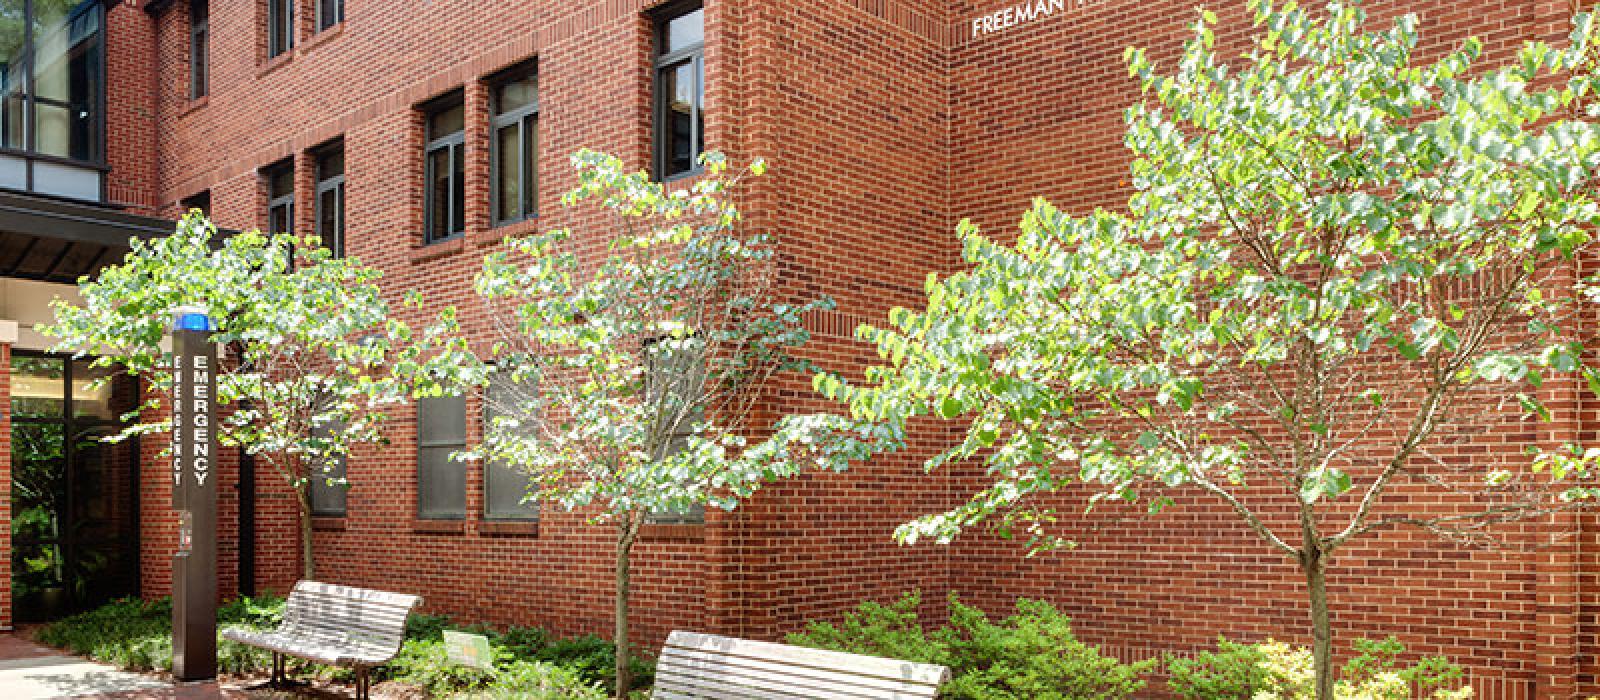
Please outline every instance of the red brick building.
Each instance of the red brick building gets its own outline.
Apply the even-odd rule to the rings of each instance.
[[[205,207],[222,227],[315,230],[383,273],[393,294],[417,288],[436,304],[460,305],[469,327],[484,321],[469,292],[483,253],[505,235],[569,222],[558,198],[574,182],[564,157],[582,146],[609,151],[666,176],[701,146],[769,159],[773,170],[743,194],[747,222],[781,238],[785,279],[798,296],[831,295],[839,310],[813,318],[815,360],[854,373],[877,359],[850,331],[895,306],[917,304],[925,275],[960,263],[953,224],[968,215],[993,232],[1006,231],[1034,195],[1079,212],[1125,200],[1127,167],[1120,113],[1138,94],[1122,67],[1123,48],[1136,44],[1171,62],[1193,16],[1193,2],[957,0],[705,0],[703,5],[652,0],[432,1],[325,0],[139,1],[0,0],[0,20],[32,28],[4,51],[8,113],[0,157],[0,367],[2,481],[14,487],[0,502],[0,526],[31,506],[34,522],[0,541],[14,567],[0,592],[0,627],[112,593],[166,594],[176,527],[154,446],[96,453],[60,436],[107,428],[122,395],[80,396],[71,363],[39,353],[44,299],[72,293],[64,283],[113,259],[128,234],[155,235],[186,206]],[[1024,560],[1013,547],[978,535],[951,547],[896,547],[887,535],[904,518],[952,504],[975,482],[963,473],[923,476],[916,453],[877,460],[845,475],[809,476],[773,487],[741,510],[648,527],[636,567],[636,613],[647,647],[676,626],[768,639],[856,604],[921,588],[933,615],[949,589],[998,612],[1019,595],[1049,599],[1070,613],[1080,635],[1128,659],[1204,647],[1217,636],[1307,638],[1299,572],[1200,496],[1154,521],[1067,522],[1083,546],[1071,553]],[[477,400],[430,404],[423,431],[413,410],[396,413],[388,445],[353,457],[348,495],[323,494],[316,538],[322,579],[423,594],[429,609],[490,622],[546,625],[564,632],[606,631],[610,612],[610,531],[549,507],[530,520],[480,468],[447,467],[431,457],[481,431]],[[1416,652],[1445,654],[1467,666],[1482,698],[1552,698],[1600,693],[1600,520],[1550,524],[1581,533],[1562,547],[1530,553],[1473,551],[1405,532],[1345,553],[1332,577],[1336,624],[1345,637],[1397,634]],[[276,475],[238,462],[222,465],[222,591],[284,591],[298,575],[293,500]],[[1499,59],[1528,39],[1560,40],[1577,5],[1566,0],[1370,2],[1375,21],[1414,11],[1433,52],[1476,34]],[[17,486],[26,466],[95,486],[90,494],[62,493],[39,525],[40,496]],[[828,407],[799,379],[771,391],[769,415]],[[1593,434],[1593,406],[1575,398],[1544,440]],[[1228,28],[1249,27],[1241,1],[1208,2]],[[1486,436],[1484,454],[1514,453],[1519,436]],[[917,438],[924,453],[943,445],[935,427]],[[73,578],[109,583],[71,594]],[[1243,29],[1229,29],[1220,39],[1243,46]],[[66,525],[94,520],[86,536]]]

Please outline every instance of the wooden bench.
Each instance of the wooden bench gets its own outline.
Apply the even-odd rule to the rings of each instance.
[[[285,655],[321,663],[352,668],[356,675],[356,698],[366,700],[370,695],[370,669],[388,662],[398,653],[404,638],[407,617],[420,600],[419,596],[408,595],[301,580],[287,599],[282,624],[274,631],[257,631],[233,628],[222,631],[223,638],[270,651],[273,655],[272,684],[276,687],[285,677]]]
[[[942,666],[680,631],[673,631],[669,637],[658,660],[653,698],[657,700],[696,699],[736,700],[930,700],[937,697],[940,686],[949,679],[949,670]]]

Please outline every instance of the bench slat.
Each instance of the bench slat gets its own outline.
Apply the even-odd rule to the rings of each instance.
[[[310,581],[300,581],[286,600],[283,623],[275,630],[262,632],[234,629],[224,631],[224,638],[282,653],[334,665],[374,666],[387,662],[397,654],[404,639],[405,622],[411,611],[421,600],[417,596]]]
[[[942,666],[679,631],[674,631],[669,637],[657,662],[656,697],[666,700],[679,698],[777,700],[821,699],[832,700],[930,700],[937,697],[938,687],[948,679],[950,671]]]
[[[665,648],[657,662],[683,669],[698,677],[723,677],[740,679],[744,683],[788,678],[791,684],[802,683],[810,687],[835,689],[841,692],[856,692],[868,694],[887,692],[915,692],[936,690],[938,684],[918,682],[901,678],[889,678],[868,674],[862,674],[851,668],[820,669],[752,658],[729,657],[671,648]]]

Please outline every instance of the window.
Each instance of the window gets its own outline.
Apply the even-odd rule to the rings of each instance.
[[[267,0],[267,58],[273,58],[288,52],[294,46],[294,0]]]
[[[197,99],[208,95],[209,0],[190,0],[189,6],[190,20],[190,99]]]
[[[489,461],[484,466],[485,518],[501,520],[535,520],[538,516],[538,506],[536,502],[523,503],[531,481],[530,475],[504,463]],[[528,401],[527,397],[511,379],[509,373],[499,372],[492,375],[485,392],[484,419],[486,430],[495,423],[496,418],[513,413]],[[524,429],[531,432],[531,426]]]
[[[655,63],[656,170],[659,178],[666,179],[695,172],[699,169],[699,158],[704,149],[703,136],[703,105],[705,90],[704,47],[704,11],[697,4],[658,18],[656,32],[657,57]]]
[[[317,0],[317,23],[318,31],[326,30],[344,21],[345,0]]]
[[[424,210],[425,224],[425,243],[432,243],[453,238],[464,232],[464,188],[463,137],[464,115],[461,96],[459,94],[427,110]]]
[[[191,210],[200,210],[208,219],[211,215],[211,198],[209,190],[188,197],[180,201],[180,205],[185,215]]]
[[[465,448],[465,398],[460,396],[421,399],[417,403],[417,422],[419,451],[418,472],[418,517],[426,519],[459,519],[465,517],[465,469],[463,463],[452,459],[450,455]]]
[[[669,456],[682,451],[687,445],[688,438],[695,433],[695,424],[704,418],[704,407],[701,402],[707,377],[707,367],[704,361],[705,345],[700,337],[691,336],[683,338],[660,338],[646,343],[645,350],[647,371],[645,393],[648,404],[654,406],[666,438],[665,454]],[[652,511],[647,522],[665,524],[696,524],[704,522],[704,505],[698,505],[686,512]]]
[[[520,69],[494,87],[491,111],[491,176],[496,225],[532,218],[537,214],[538,114],[538,95],[537,76],[529,66]]]
[[[35,0],[0,0],[0,146],[11,152],[0,154],[0,187],[95,201],[102,200],[103,173],[94,167],[73,165],[59,159],[97,163],[104,161],[104,129],[103,108],[105,87],[104,16],[103,3]]]
[[[347,513],[348,486],[346,482],[347,456],[340,455],[327,470],[317,469],[308,474],[311,515],[327,517],[344,517]],[[313,433],[325,436],[344,427],[340,426],[319,426],[313,429]]]
[[[331,251],[335,257],[343,257],[345,253],[345,175],[344,152],[341,143],[318,152],[316,163],[316,233],[323,245]]]
[[[294,233],[294,173],[292,161],[285,162],[268,168],[265,173],[267,179],[269,195],[267,229],[269,233]]]

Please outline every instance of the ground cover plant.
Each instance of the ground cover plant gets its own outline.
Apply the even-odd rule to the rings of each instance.
[[[1249,698],[1253,700],[1305,700],[1315,696],[1315,677],[1311,650],[1271,640],[1257,644],[1244,644],[1219,638],[1216,651],[1203,651],[1190,658],[1172,656],[1167,659],[1168,691],[1185,700],[1211,700],[1221,698]],[[1413,697],[1434,700],[1459,700],[1475,696],[1470,687],[1464,686],[1464,671],[1444,657],[1426,657],[1411,665],[1399,660],[1406,647],[1393,636],[1380,640],[1358,639],[1354,641],[1355,656],[1345,665],[1333,691],[1338,700],[1408,700]]]
[[[1257,26],[1244,55],[1226,54],[1217,42],[1214,14],[1202,11],[1176,64],[1158,67],[1142,49],[1129,49],[1127,63],[1144,96],[1125,112],[1132,194],[1125,208],[1074,215],[1039,199],[1005,240],[984,236],[968,221],[959,227],[966,269],[928,280],[926,309],[894,309],[886,327],[858,329],[884,360],[859,379],[819,374],[815,385],[847,414],[792,415],[759,451],[777,460],[838,469],[926,438],[908,426],[927,417],[958,423],[963,434],[924,466],[985,468],[990,481],[961,505],[902,525],[898,540],[947,542],[976,527],[1027,539],[1033,551],[1067,545],[1058,526],[1084,507],[1126,504],[1116,515],[1139,519],[1189,499],[1226,508],[1238,528],[1301,573],[1318,700],[1334,698],[1334,627],[1327,579],[1345,548],[1406,527],[1463,542],[1532,548],[1568,537],[1596,493],[1595,450],[1560,437],[1537,437],[1465,460],[1453,456],[1484,446],[1483,434],[1553,434],[1539,424],[1572,419],[1575,392],[1600,391],[1600,371],[1584,364],[1592,332],[1583,328],[1598,289],[1580,262],[1595,255],[1592,233],[1600,218],[1600,57],[1594,16],[1579,13],[1567,41],[1527,43],[1507,64],[1486,65],[1482,43],[1474,38],[1443,54],[1421,51],[1415,15],[1372,30],[1359,6],[1335,2],[1320,10],[1250,0]],[[1516,523],[1542,519],[1536,534]]]
[[[953,593],[949,598],[950,617],[947,623],[926,631],[917,613],[921,600],[919,593],[909,593],[890,605],[868,601],[836,622],[812,621],[804,631],[788,635],[788,644],[944,665],[952,670],[952,680],[941,688],[941,697],[958,700],[1108,700],[1131,697],[1147,685],[1141,676],[1155,669],[1160,662],[1153,659],[1126,664],[1100,653],[1098,647],[1080,642],[1072,632],[1069,618],[1044,601],[1018,600],[1015,614],[995,622],[979,609],[963,604]]]
[[[408,620],[406,638],[396,659],[375,671],[374,681],[395,681],[419,688],[435,697],[521,698],[527,700],[603,700],[614,685],[615,647],[595,635],[559,639],[536,627],[515,627],[499,630],[479,625],[457,625],[444,616],[414,615]],[[165,671],[171,668],[171,601],[165,598],[153,601],[124,599],[42,626],[35,635],[39,642],[133,671]],[[218,608],[218,627],[275,628],[281,620],[285,600],[274,596],[240,597]],[[443,642],[443,630],[455,629],[487,636],[496,659],[492,670],[478,670],[449,662]],[[244,676],[267,675],[271,669],[270,653],[218,637],[219,672]],[[291,659],[291,673],[349,682],[353,677],[350,671]],[[632,676],[647,686],[653,678],[653,664],[635,658],[631,662]]]

